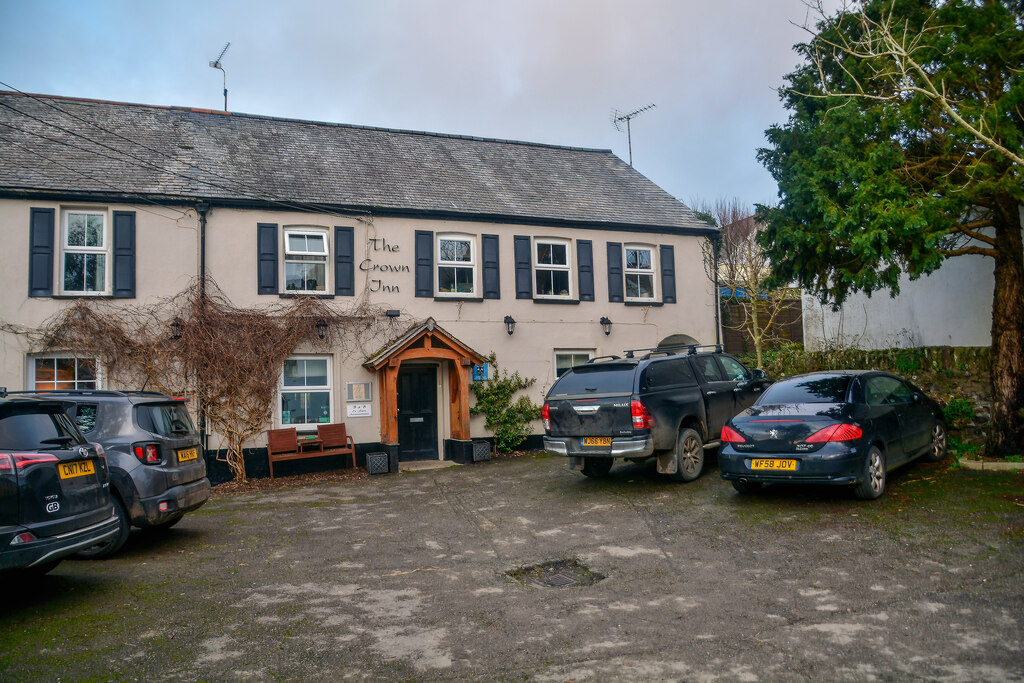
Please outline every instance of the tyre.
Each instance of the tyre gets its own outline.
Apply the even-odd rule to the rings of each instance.
[[[947,449],[947,436],[945,426],[940,422],[936,422],[933,426],[931,432],[931,444],[923,459],[929,462],[941,462],[945,457]]]
[[[118,519],[119,523],[117,534],[106,542],[78,552],[77,557],[85,559],[100,559],[108,557],[122,548],[128,538],[130,530],[130,523],[125,509],[118,497],[111,496],[114,512]]]
[[[678,433],[675,452],[677,464],[676,472],[669,475],[675,481],[689,482],[695,480],[701,475],[704,463],[704,451],[703,442],[698,432],[690,428],[684,428]]]
[[[878,499],[884,491],[886,482],[886,465],[885,456],[877,446],[871,446],[866,456],[862,476],[862,480],[855,488],[855,495],[862,499]]]
[[[753,482],[747,481],[731,480],[732,486],[738,493],[745,494],[750,494],[758,492],[762,488],[763,484],[762,482]]]
[[[613,464],[613,458],[607,458],[585,457],[583,466],[581,470],[585,476],[593,478],[599,478],[607,476]]]

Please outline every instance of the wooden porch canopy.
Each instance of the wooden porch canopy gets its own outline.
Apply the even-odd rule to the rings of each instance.
[[[414,360],[448,360],[450,400],[450,433],[452,439],[470,439],[469,388],[472,365],[486,362],[485,358],[436,324],[432,317],[423,322],[413,326],[397,340],[375,354],[364,363],[364,367],[378,371],[381,421],[381,443],[395,445],[398,441],[397,399],[397,379],[402,362]]]

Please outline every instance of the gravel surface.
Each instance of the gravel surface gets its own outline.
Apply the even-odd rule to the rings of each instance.
[[[692,484],[673,483],[646,466],[618,465],[607,479],[591,480],[569,471],[565,460],[535,455],[458,467],[371,477],[351,472],[317,481],[286,478],[244,492],[219,488],[209,503],[166,533],[134,533],[122,554],[106,561],[67,561],[34,585],[4,577],[5,597],[0,612],[0,676],[1,680],[466,680],[607,681],[630,680],[1023,680],[1024,475],[1011,472],[977,472],[919,463],[890,474],[890,490],[877,502],[856,501],[846,490],[773,486],[756,496],[740,495],[720,479],[712,457],[703,477]]]

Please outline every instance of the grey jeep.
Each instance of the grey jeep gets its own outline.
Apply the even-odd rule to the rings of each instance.
[[[100,443],[105,450],[110,480],[110,491],[115,513],[120,521],[119,533],[107,542],[80,552],[80,556],[91,558],[106,557],[118,551],[127,540],[131,526],[147,529],[170,528],[187,513],[196,510],[208,500],[211,486],[207,476],[201,441],[189,414],[185,401],[158,392],[140,391],[80,390],[41,392],[37,395],[62,402],[69,416],[88,441]]]

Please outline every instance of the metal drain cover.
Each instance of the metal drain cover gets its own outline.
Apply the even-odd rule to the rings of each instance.
[[[594,572],[584,565],[576,560],[558,560],[540,564],[524,566],[507,572],[507,576],[523,584],[530,584],[545,587],[589,586],[605,578],[605,576]]]

